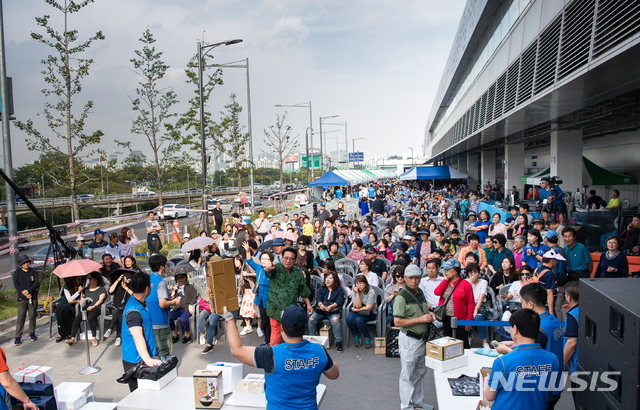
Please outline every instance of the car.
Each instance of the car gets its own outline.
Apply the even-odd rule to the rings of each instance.
[[[285,191],[291,191],[295,189],[295,186],[292,184],[288,184],[286,185],[285,186]]]
[[[5,227],[0,227],[0,246],[7,244],[9,241],[9,232],[7,228]],[[22,238],[18,238],[18,248],[21,249],[28,249],[30,245],[29,241],[27,238],[21,237]]]
[[[179,204],[164,204],[162,212],[165,218],[174,218],[176,219],[182,217],[188,217],[188,211],[183,205]]]
[[[265,188],[265,186],[261,184],[254,184],[254,190],[261,190]]]
[[[65,261],[61,254],[54,258],[53,251],[50,250],[52,245],[50,244],[43,247],[36,251],[31,257],[32,261],[31,266],[33,268],[37,271],[41,271],[44,269],[45,261],[46,259],[46,265],[51,268],[56,262],[61,263]],[[59,249],[62,250],[62,247]]]
[[[94,197],[94,195],[90,194],[81,194],[76,196],[77,200],[82,202],[86,202],[92,200]]]
[[[210,210],[214,209],[217,202],[220,202],[221,206],[229,205],[229,200],[228,200],[224,198],[219,198],[221,199],[209,200],[207,202],[207,209]]]
[[[263,199],[267,199],[271,197],[271,196],[274,192],[271,190],[267,189],[263,189],[259,194],[259,198]]]

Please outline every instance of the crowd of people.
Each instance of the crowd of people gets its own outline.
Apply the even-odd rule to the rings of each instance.
[[[462,185],[450,185],[437,190],[427,184],[390,181],[332,192],[338,200],[332,210],[322,201],[314,212],[287,213],[277,219],[261,210],[255,220],[246,224],[237,213],[231,214],[226,224],[214,214],[214,230],[199,233],[214,240],[208,247],[192,251],[188,259],[193,275],[178,269],[173,276],[176,284],[169,287],[165,278],[172,275],[167,258],[157,253],[162,247],[158,234],[160,228],[152,211],[146,224],[150,274],[144,273],[137,265],[134,247],[140,242],[131,228],[123,228],[120,234],[112,233],[104,241],[105,232],[97,228],[90,245],[80,236],[77,241],[78,257],[92,257],[97,249],[103,250],[101,272],[92,272],[86,281],[67,277],[57,309],[58,335],[56,341],[74,345],[81,319],[79,305],[86,309],[94,347],[99,345],[96,330],[100,309],[107,299],[112,300],[112,319],[103,338],[116,334],[116,346],[122,346],[125,371],[141,360],[150,365],[157,363],[153,357],[170,355],[174,342],[190,343],[195,330],[206,355],[215,349],[219,321],[228,317],[216,311],[211,288],[197,289],[188,281],[202,272],[206,261],[233,257],[239,286],[240,308],[233,317],[244,322],[240,332],[230,333],[232,352],[244,361],[247,357],[240,338],[255,331],[262,340],[261,349],[299,340],[299,311],[292,313],[296,329],[284,323],[282,312],[297,305],[306,315],[303,332],[315,336],[322,321],[331,326],[337,353],[344,352],[343,319],[356,348],[374,346],[369,324],[380,319],[378,306],[383,306],[387,327],[398,326],[401,363],[400,392],[402,408],[430,408],[422,402],[424,370],[424,336],[431,327],[440,328],[444,335],[455,336],[469,349],[474,337],[474,326],[451,327],[451,318],[468,321],[498,319],[501,312],[511,324],[509,335],[513,341],[499,346],[514,352],[524,349],[538,334],[540,319],[562,317],[565,301],[578,301],[575,282],[590,275],[592,259],[585,245],[576,241],[576,229],[563,225],[562,212],[543,212],[540,218],[534,218],[525,202],[511,208],[508,218],[479,209],[483,200],[504,198],[503,188],[494,183],[472,190]],[[613,236],[606,240],[607,249],[597,264],[596,277],[617,278],[630,276],[627,255],[640,249],[640,218],[635,216],[623,237]],[[32,275],[28,259],[21,259],[21,273],[13,276],[19,299],[19,321],[14,344],[20,344],[26,315],[33,316],[30,303],[37,294],[37,275]],[[575,344],[566,343],[562,357],[557,354],[557,337],[554,332],[552,370],[571,364],[577,356]],[[564,338],[577,338],[577,311],[568,315]],[[492,349],[485,326],[476,327],[482,348]],[[331,369],[329,357],[321,373],[338,377]],[[260,364],[275,351],[261,350]],[[197,329],[191,329],[190,318],[197,313]],[[28,332],[32,340],[37,339],[31,322]],[[500,392],[494,384],[487,397]]]

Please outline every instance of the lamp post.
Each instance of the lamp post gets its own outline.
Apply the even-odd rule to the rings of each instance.
[[[203,211],[207,212],[206,180],[207,172],[207,159],[206,150],[204,108],[203,73],[203,59],[210,50],[222,45],[228,46],[242,42],[244,40],[238,39],[234,39],[212,44],[205,45],[201,42],[197,42],[198,60],[198,81],[199,103],[201,148],[202,176],[202,201]],[[208,217],[205,213],[203,220],[203,226],[205,231],[208,232]],[[204,54],[202,50],[206,50]]]
[[[411,166],[413,167],[414,162],[413,157],[414,159],[414,151],[413,147],[408,147],[411,151]]]
[[[311,175],[313,175],[313,161],[311,161],[311,166],[310,168],[309,161],[309,155],[310,153],[309,148],[311,143],[311,148],[313,148],[313,135],[312,112],[312,104],[310,100],[309,102],[306,102],[295,104],[290,105],[276,104],[275,107],[309,108],[310,114],[310,125],[305,132],[305,137],[307,164],[307,182],[310,182],[309,172],[311,168],[311,172]]]
[[[345,131],[344,135],[345,149],[345,164],[348,164],[348,149],[347,128],[347,121],[343,121],[345,122],[333,123],[326,123],[326,125],[344,126],[344,131]],[[347,165],[344,166],[347,167]]]
[[[361,138],[354,138],[352,141],[352,152],[354,153],[356,152],[355,147],[355,141],[365,139],[364,137],[359,137]],[[355,168],[355,163],[354,165],[354,170]]]
[[[326,119],[335,118],[339,116],[340,115],[334,115],[330,116],[321,117],[319,122],[320,124],[320,132],[321,136],[320,140],[321,146],[320,145],[321,157],[320,165],[321,167],[321,174],[324,174],[324,166],[323,168],[324,163],[323,161],[324,155],[323,140],[322,125],[324,120]],[[325,140],[324,145],[326,145],[326,141]]]
[[[247,88],[247,101],[248,121],[249,143],[250,176],[250,184],[251,206],[250,208],[252,213],[255,211],[254,200],[254,162],[252,132],[251,109],[250,84],[249,67],[249,58],[245,59],[223,64],[212,64],[211,67],[230,68],[246,68]],[[237,63],[245,62],[244,66]]]

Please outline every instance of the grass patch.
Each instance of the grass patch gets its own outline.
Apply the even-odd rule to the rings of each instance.
[[[15,297],[11,298],[6,298],[0,299],[0,322],[11,318],[17,316],[17,305]]]

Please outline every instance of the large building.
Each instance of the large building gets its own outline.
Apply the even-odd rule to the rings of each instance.
[[[611,189],[620,189],[622,198],[638,204],[638,186],[633,178],[640,176],[640,3],[632,0],[468,0],[427,124],[423,153],[431,164],[452,166],[468,174],[472,186],[481,181],[503,181],[508,186],[523,188],[521,177],[550,167],[550,174],[563,180],[562,188],[566,191],[595,187],[601,196],[609,195]]]

